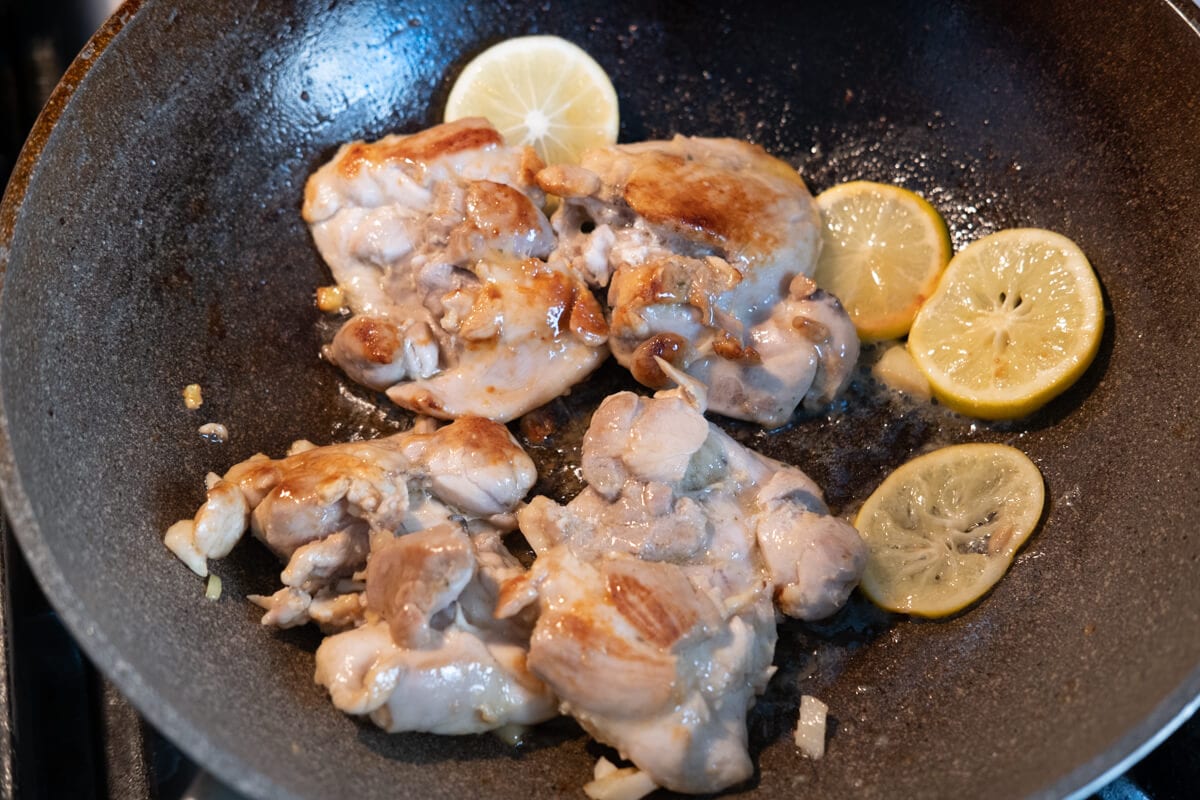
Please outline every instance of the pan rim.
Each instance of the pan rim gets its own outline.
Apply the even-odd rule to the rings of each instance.
[[[12,452],[9,417],[0,390],[0,498],[7,524],[45,595],[87,657],[150,722],[197,763],[246,796],[300,798],[198,728],[157,689],[144,681],[102,631],[91,622],[86,610],[43,539]],[[4,291],[11,254],[11,246],[22,206],[41,155],[62,116],[93,67],[141,10],[144,0],[126,0],[84,45],[52,92],[23,145],[0,203],[0,298]],[[0,319],[0,342],[6,332]]]
[[[103,631],[91,621],[84,604],[64,575],[53,552],[47,547],[17,467],[11,446],[10,421],[0,391],[0,496],[8,525],[48,599],[86,655],[155,727],[163,731],[181,750],[228,785],[251,797],[300,797],[197,727],[154,686],[145,682]],[[144,0],[127,0],[86,43],[52,93],[21,150],[0,203],[0,294],[2,298],[11,256],[11,244],[30,183],[37,170],[39,159],[59,120],[96,63],[142,9]],[[1166,695],[1153,711],[1119,737],[1107,749],[1031,794],[1030,798],[1086,798],[1138,762],[1200,709],[1200,664],[1196,665],[1186,679]],[[1200,0],[1160,0],[1193,32],[1200,47]],[[0,318],[0,342],[6,334]]]
[[[1097,759],[1080,766],[1062,778],[1041,795],[1047,798],[1065,796],[1067,800],[1083,800],[1106,786],[1140,761],[1192,717],[1200,707],[1200,675],[1194,673],[1190,679],[1173,692],[1145,721],[1161,718],[1166,720],[1158,730],[1139,744],[1129,741],[1134,731],[1129,731],[1119,740],[1122,748],[1110,747],[1106,754],[1129,746],[1127,754],[1116,760],[1084,784],[1074,780],[1077,776],[1082,777],[1086,768],[1097,763]],[[1080,787],[1067,794],[1055,790],[1060,787],[1064,790],[1073,785]],[[1176,702],[1183,704],[1177,707]]]

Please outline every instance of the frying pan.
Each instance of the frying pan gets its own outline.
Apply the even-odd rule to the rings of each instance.
[[[958,246],[997,228],[1028,225],[1057,229],[1081,244],[1099,272],[1110,313],[1099,359],[1080,383],[1037,415],[1013,424],[982,424],[861,393],[830,414],[770,435],[731,425],[742,440],[811,471],[838,512],[850,512],[889,471],[918,451],[953,440],[1010,441],[1031,455],[1048,480],[1048,511],[1040,530],[985,602],[936,624],[883,615],[860,599],[827,624],[784,626],[778,675],[749,719],[758,774],[731,796],[898,797],[1056,797],[1089,790],[1193,711],[1200,691],[1200,536],[1195,529],[1200,458],[1199,210],[1194,194],[1200,183],[1200,40],[1195,7],[1164,2],[892,2],[677,4],[629,2],[158,2],[128,3],[81,54],[40,119],[9,185],[0,217],[0,421],[4,504],[34,572],[84,649],[151,720],[218,776],[254,797],[553,797],[576,792],[601,749],[566,720],[544,726],[517,752],[488,737],[389,736],[336,712],[312,680],[313,632],[264,630],[243,595],[270,591],[279,568],[257,544],[245,543],[217,567],[226,591],[216,603],[159,542],[162,531],[201,500],[201,476],[260,450],[279,454],[293,438],[340,440],[402,428],[408,419],[344,383],[317,355],[321,334],[312,288],[330,281],[298,215],[304,178],[345,140],[436,123],[451,79],[470,56],[506,36],[551,31],[583,44],[612,75],[621,99],[623,140],[686,134],[745,136],[800,167],[815,191],[855,177],[896,182],[920,191],[945,213]],[[819,695],[833,710],[828,755],[818,763],[802,760],[788,739],[799,693]],[[533,453],[545,465],[547,490],[567,492],[571,441]],[[623,377],[610,369],[563,407],[579,417]],[[233,432],[225,446],[202,441],[195,428],[219,420]],[[205,406],[186,412],[178,392],[193,381],[204,386]]]

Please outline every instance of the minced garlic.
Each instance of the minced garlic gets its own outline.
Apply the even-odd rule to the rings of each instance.
[[[826,726],[828,708],[825,703],[812,696],[806,694],[801,697],[798,722],[794,737],[795,743],[802,753],[810,758],[815,760],[823,757],[825,750]]]
[[[227,442],[229,438],[228,428],[223,423],[214,423],[210,422],[202,425],[197,429],[200,436],[208,441],[223,443]]]
[[[602,757],[594,769],[594,780],[584,785],[583,792],[592,800],[639,800],[659,788],[647,773],[634,767],[618,768]]]
[[[199,384],[194,383],[188,385],[183,389],[182,394],[185,406],[190,410],[197,410],[203,403],[201,388]]]
[[[318,308],[323,312],[330,313],[340,312],[344,307],[344,298],[342,290],[340,286],[334,285],[318,287],[316,291],[316,300]]]

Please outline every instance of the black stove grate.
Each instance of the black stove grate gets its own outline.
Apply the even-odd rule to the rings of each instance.
[[[1,668],[5,679],[0,690],[0,796],[28,800],[180,800],[198,771],[194,764],[144,720],[111,683],[86,659],[42,594],[5,524],[0,523],[3,533],[0,579],[4,635]]]

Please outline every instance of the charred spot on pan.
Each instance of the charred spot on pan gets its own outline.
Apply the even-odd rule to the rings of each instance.
[[[221,340],[226,339],[227,331],[223,318],[223,314],[220,304],[215,301],[209,303],[207,318],[209,336],[214,339]]]
[[[518,428],[525,441],[531,444],[545,445],[562,433],[570,421],[568,409],[561,399],[557,399],[522,416],[518,423]]]
[[[194,279],[183,262],[179,260],[170,271],[161,277],[161,284],[166,290],[171,291],[183,288],[193,283]]]

